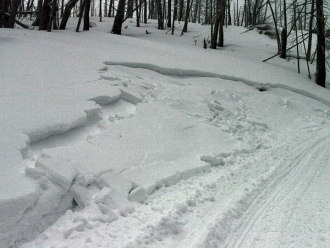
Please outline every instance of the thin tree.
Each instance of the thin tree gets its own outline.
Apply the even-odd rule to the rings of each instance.
[[[210,48],[212,49],[216,49],[217,45],[218,31],[220,23],[221,15],[221,4],[222,0],[217,0],[216,7],[216,16],[214,24],[214,28],[212,33],[211,36],[211,43]]]
[[[76,28],[76,32],[79,32],[79,28],[80,28],[81,21],[83,14],[85,6],[85,4],[86,0],[80,0],[80,7],[79,16],[78,23]]]
[[[315,2],[316,1],[312,0],[311,5],[311,10],[309,24],[309,36],[306,55],[306,60],[309,61],[310,61],[311,54],[312,42],[312,38],[313,26],[314,8]]]
[[[193,0],[190,5],[190,0],[187,0],[186,12],[185,17],[185,21],[183,29],[181,35],[185,32],[187,32],[188,22],[189,17],[191,8],[192,8]]]
[[[316,83],[320,86],[325,87],[326,76],[325,59],[325,37],[324,32],[325,26],[324,22],[323,1],[324,0],[316,0],[316,9],[317,29],[317,53],[316,74],[316,80],[315,78]]]
[[[231,15],[231,7],[230,9],[231,2],[232,1],[228,0],[227,6],[228,14],[228,20],[227,24],[230,25],[232,25],[232,21],[231,18],[232,20]]]
[[[156,0],[157,7],[158,21],[158,29],[164,29],[164,21],[162,7],[161,0]]]
[[[175,21],[177,17],[177,0],[174,0],[174,8],[173,13],[172,26],[172,30],[171,34],[173,35],[174,34],[175,22]]]
[[[223,47],[224,45],[224,32],[223,27],[224,29],[225,12],[225,4],[226,4],[225,0],[220,0],[220,10],[221,14],[219,26],[219,34],[218,45],[219,47]]]
[[[286,55],[287,39],[287,13],[286,4],[286,0],[283,0],[283,10],[284,26],[281,33],[281,53],[280,57],[284,59],[286,59]]]
[[[272,15],[274,23],[276,35],[277,43],[278,47],[278,51],[281,51],[281,44],[278,30],[277,23],[277,18],[270,2],[270,0],[267,1],[267,2],[271,10]]]
[[[172,3],[171,0],[168,0],[168,6],[167,11],[168,9],[167,18],[167,27],[169,27],[170,29],[171,25],[171,7]]]
[[[99,5],[99,19],[100,17],[99,22],[102,22],[102,0],[100,0]]]
[[[89,15],[91,3],[91,0],[85,0],[84,16],[84,23],[83,30],[88,31],[90,26],[89,25]]]
[[[139,7],[138,0],[135,0],[136,10],[136,27],[140,27],[140,11],[138,5]]]

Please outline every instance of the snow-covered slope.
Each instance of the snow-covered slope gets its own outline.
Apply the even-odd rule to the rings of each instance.
[[[87,32],[76,33],[73,28],[63,31],[46,32],[0,29],[1,69],[0,115],[1,125],[0,142],[1,166],[0,175],[0,247],[45,247],[286,247],[292,245],[296,247],[309,242],[323,248],[330,237],[326,201],[321,192],[327,195],[328,160],[326,153],[329,133],[330,92],[315,85],[307,76],[307,68],[300,75],[295,72],[295,60],[285,61],[276,58],[266,63],[260,62],[275,52],[275,41],[253,31],[245,33],[242,27],[231,27],[225,30],[226,47],[218,50],[202,49],[202,40],[208,36],[209,27],[189,23],[189,32],[180,37],[179,27],[174,36],[157,29],[153,21],[141,28],[134,27],[134,21],[129,21],[122,37],[109,34],[112,20],[108,19]]]

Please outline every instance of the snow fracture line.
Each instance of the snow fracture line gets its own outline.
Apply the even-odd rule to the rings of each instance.
[[[242,82],[250,86],[263,87],[267,88],[269,87],[274,88],[278,88],[293,92],[304,96],[318,101],[330,107],[330,101],[327,99],[314,94],[305,90],[294,88],[286,85],[278,84],[274,84],[270,85],[270,84],[253,81],[238,77],[218,74],[216,73],[202,71],[196,70],[188,70],[172,68],[165,68],[155,65],[147,63],[131,62],[119,62],[105,61],[104,64],[110,66],[122,66],[130,68],[141,69],[147,69],[166,76],[170,76],[193,77],[200,77],[217,78],[225,80],[229,80],[238,82]]]

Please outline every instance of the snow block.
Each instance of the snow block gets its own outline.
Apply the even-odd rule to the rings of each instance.
[[[131,91],[125,87],[118,87],[121,92],[121,99],[128,102],[132,103],[136,105],[140,102],[142,102],[142,99],[138,94]]]
[[[85,173],[85,175],[79,174],[75,180],[75,182],[84,187],[85,187],[95,182],[95,177],[90,173]]]
[[[46,176],[45,170],[44,172],[42,169],[34,168],[26,166],[25,169],[25,175],[36,180],[44,176]]]
[[[132,181],[128,179],[117,173],[109,172],[104,174],[101,177],[95,181],[96,185],[101,189],[105,187],[110,188],[117,191],[122,196],[127,199],[129,191],[132,189]]]
[[[185,171],[181,172],[181,175],[182,179],[187,179],[199,173],[201,169],[199,168],[191,168],[193,169],[188,169]]]
[[[126,199],[114,190],[106,187],[104,187],[99,194],[95,196],[95,203],[97,204],[101,203],[114,210],[120,210],[122,216],[126,216],[134,211],[134,206]]]
[[[86,188],[82,186],[77,183],[74,183],[71,188],[70,191],[74,199],[80,208],[83,208],[89,205],[92,199],[92,195],[91,194]]]
[[[41,155],[38,159],[35,166],[37,169],[44,170],[46,174],[46,175],[50,180],[64,188],[65,190],[69,190],[73,181],[76,177],[77,173],[72,164],[65,160],[60,158],[54,158],[46,156]]]
[[[139,187],[131,191],[128,197],[129,200],[131,201],[135,201],[140,203],[144,203],[147,199],[147,193],[145,189],[140,187]]]

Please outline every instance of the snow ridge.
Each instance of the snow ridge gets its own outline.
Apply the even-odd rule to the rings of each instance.
[[[312,85],[306,86],[301,86],[306,89],[292,87],[286,84],[280,84],[273,82],[268,82],[266,83],[249,80],[245,78],[240,77],[232,76],[210,72],[197,70],[191,70],[172,68],[166,68],[162,67],[152,64],[148,63],[130,62],[119,62],[105,61],[104,64],[113,66],[117,65],[132,68],[147,69],[159,73],[163,75],[171,76],[188,77],[202,77],[217,78],[225,80],[229,80],[237,82],[242,82],[250,86],[254,86],[254,87],[267,89],[268,87],[282,89],[296,93],[318,101],[330,107],[330,101],[326,98],[319,95],[313,93],[316,88]]]

